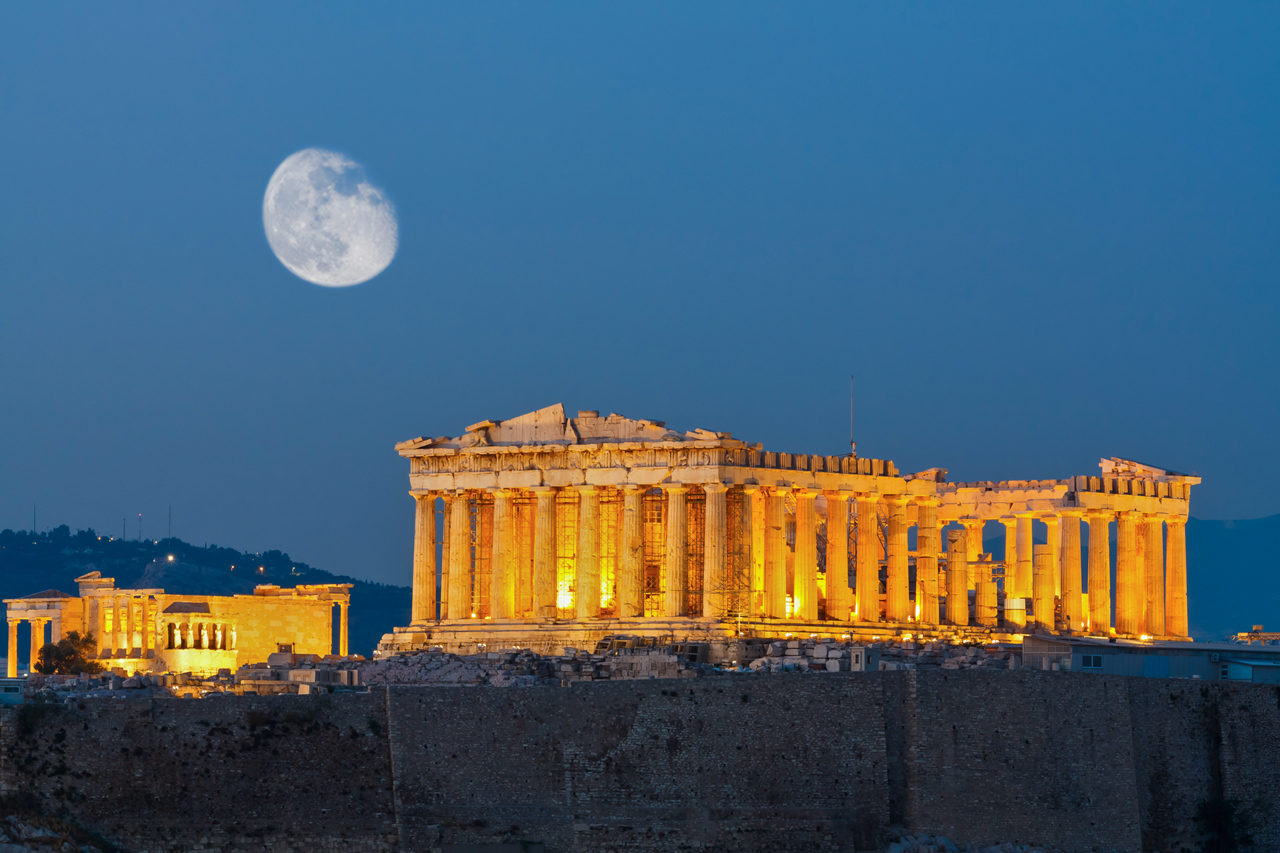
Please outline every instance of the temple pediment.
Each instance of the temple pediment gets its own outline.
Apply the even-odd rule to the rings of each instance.
[[[1129,477],[1177,482],[1195,485],[1201,483],[1201,477],[1185,474],[1156,466],[1116,457],[1100,459],[1100,467],[1103,477]]]
[[[457,437],[417,438],[395,445],[401,455],[412,456],[424,451],[439,449],[461,449],[490,446],[568,446],[586,444],[634,443],[638,442],[661,443],[698,442],[702,447],[708,442],[729,446],[742,446],[729,433],[699,429],[683,432],[668,428],[664,421],[630,418],[614,413],[602,415],[597,411],[579,411],[576,417],[568,416],[561,403],[505,420],[484,420],[466,427],[464,434]]]

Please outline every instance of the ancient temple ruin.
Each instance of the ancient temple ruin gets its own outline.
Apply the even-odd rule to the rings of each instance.
[[[183,595],[156,588],[117,588],[114,580],[94,570],[76,579],[79,596],[52,589],[4,601],[8,626],[8,677],[15,677],[18,669],[18,633],[24,621],[29,627],[31,642],[29,670],[33,672],[40,648],[47,642],[57,642],[71,631],[94,636],[97,660],[105,667],[134,671],[173,671],[207,675],[263,660],[283,645],[300,654],[329,654],[333,649],[333,609],[339,607],[338,654],[348,654],[348,617],[351,584],[300,585],[291,589],[262,583],[249,595]]]
[[[1200,478],[1120,459],[1103,459],[1099,473],[1052,480],[947,483],[945,468],[904,474],[889,460],[767,451],[723,432],[670,430],[663,422],[581,411],[572,418],[557,404],[507,421],[481,420],[458,437],[418,438],[395,446],[410,463],[410,490],[416,502],[412,622],[383,637],[383,653],[435,644],[454,649],[587,646],[606,634],[625,633],[676,638],[804,635],[867,638],[908,635],[1008,639],[1028,632],[1187,639],[1185,534],[1191,488]],[[1002,524],[1008,544],[1000,560],[983,550],[983,531]],[[1117,553],[1113,591],[1108,540],[1110,525],[1116,525]],[[1082,552],[1082,522],[1088,528],[1088,560]]]

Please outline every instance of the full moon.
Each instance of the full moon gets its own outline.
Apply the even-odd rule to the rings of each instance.
[[[286,268],[308,282],[329,287],[344,287],[362,283],[381,273],[394,258],[398,245],[398,228],[394,208],[382,190],[369,182],[361,166],[340,153],[309,147],[286,158],[271,176],[263,201],[263,218],[267,239],[275,255]]]

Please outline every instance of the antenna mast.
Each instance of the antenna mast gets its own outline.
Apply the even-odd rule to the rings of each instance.
[[[854,438],[854,376],[850,375],[850,427],[849,436],[850,452],[849,454],[851,458],[857,458],[856,445]]]

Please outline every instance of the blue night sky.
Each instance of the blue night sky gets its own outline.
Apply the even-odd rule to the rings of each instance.
[[[1057,477],[1096,472],[1098,457],[1119,455],[1202,475],[1192,514],[1205,519],[1280,514],[1280,457],[1276,448],[1280,258],[1280,7],[1274,4],[498,4],[8,5],[0,7],[0,311],[0,529],[64,524],[132,535],[163,536],[171,503],[174,535],[255,550],[278,548],[323,569],[407,584],[413,528],[406,470],[392,443],[557,403],[731,432],[772,449],[836,454],[847,450],[849,374],[856,375],[858,450],[912,470],[946,466],[952,480]],[[295,278],[271,254],[260,219],[265,184],[283,158],[310,145],[341,151],[361,163],[397,205],[401,251],[383,275],[350,289],[324,289]]]

